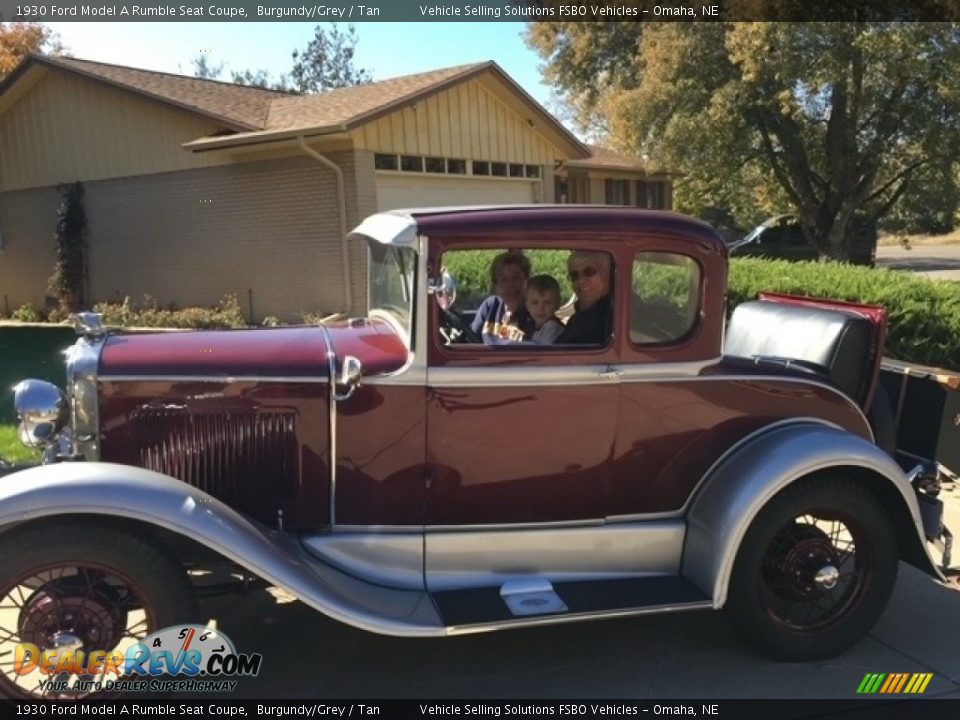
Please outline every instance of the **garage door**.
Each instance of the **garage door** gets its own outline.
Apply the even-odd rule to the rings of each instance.
[[[535,191],[540,183],[522,179],[494,178],[468,178],[445,176],[440,177],[408,176],[389,174],[377,174],[378,211],[400,208],[429,207],[460,205],[511,204],[527,204],[536,202]]]

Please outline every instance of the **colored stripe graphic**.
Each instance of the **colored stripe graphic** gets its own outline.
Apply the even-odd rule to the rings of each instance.
[[[887,694],[919,694],[924,692],[932,679],[932,673],[866,673],[860,683],[856,692],[860,694],[872,694],[876,693]]]

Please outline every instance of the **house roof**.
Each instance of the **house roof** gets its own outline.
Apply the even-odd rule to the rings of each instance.
[[[0,96],[31,68],[37,66],[60,69],[139,94],[215,120],[234,134],[212,138],[201,138],[185,145],[193,149],[211,149],[232,144],[250,144],[302,134],[321,134],[344,132],[469,79],[489,73],[506,85],[527,104],[556,140],[567,146],[572,155],[585,157],[590,153],[584,145],[492,61],[445,68],[312,95],[301,95],[249,87],[230,83],[71,58],[31,55],[0,86]]]
[[[641,157],[623,154],[602,146],[593,144],[585,145],[590,153],[589,157],[568,160],[564,163],[566,167],[590,169],[618,169],[634,171],[646,171],[646,164]]]
[[[277,99],[292,97],[289,93],[244,86],[230,83],[108,64],[67,57],[50,57],[35,55],[26,61],[62,69],[206,116],[238,132],[263,128],[267,120],[271,102]],[[6,87],[0,87],[1,94]]]

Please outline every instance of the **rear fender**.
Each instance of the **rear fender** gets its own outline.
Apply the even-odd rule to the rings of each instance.
[[[111,517],[147,523],[200,543],[334,619],[374,632],[391,635],[427,636],[444,634],[439,619],[424,591],[391,589],[364,582],[314,560],[303,551],[296,537],[258,526],[217,499],[177,479],[140,468],[107,463],[80,462],[52,464],[15,472],[0,480],[0,533],[32,521],[62,516],[90,516],[104,522]]]
[[[832,469],[856,469],[856,476],[872,482],[888,484],[886,494],[902,507],[887,507],[890,512],[903,511],[913,529],[906,542],[915,543],[920,547],[901,547],[901,557],[920,558],[921,568],[937,578],[944,579],[926,547],[918,503],[913,489],[899,466],[882,450],[862,438],[838,428],[813,422],[802,422],[772,429],[741,446],[712,470],[694,498],[688,517],[688,530],[684,547],[681,573],[713,599],[714,607],[719,609],[725,604],[730,577],[736,555],[745,534],[759,512],[773,496],[790,484],[811,474]]]

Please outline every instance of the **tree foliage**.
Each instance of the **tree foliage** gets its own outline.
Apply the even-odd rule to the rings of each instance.
[[[6,76],[22,61],[30,54],[45,52],[58,55],[62,50],[62,46],[56,34],[42,24],[27,22],[0,22],[0,79]]]
[[[885,215],[922,176],[960,157],[960,87],[953,80],[960,72],[960,28],[956,24],[883,22],[786,23],[639,23],[612,29],[609,23],[539,23],[529,26],[527,39],[546,61],[545,74],[561,87],[585,129],[603,133],[616,148],[648,156],[653,168],[682,172],[676,191],[677,205],[696,213],[719,207],[747,225],[760,215],[793,207],[809,239],[825,257],[847,258],[847,238],[855,216],[873,221]]]
[[[76,312],[86,305],[86,218],[83,200],[84,190],[80,181],[58,186],[62,199],[57,211],[57,222],[54,237],[56,244],[56,261],[53,274],[49,281],[49,288],[57,298],[60,311],[65,314]]]
[[[267,69],[229,70],[230,81],[237,84],[273,90],[308,94],[371,82],[370,72],[354,65],[354,55],[358,40],[354,26],[349,25],[346,32],[342,32],[333,24],[328,32],[320,25],[316,25],[314,36],[305,48],[292,53],[293,64],[289,75],[283,74],[274,78]],[[215,63],[206,53],[200,53],[192,61],[195,76],[206,79],[220,80],[227,68],[224,62]]]
[[[354,62],[355,49],[358,40],[353,25],[349,25],[346,33],[341,32],[335,23],[328,32],[320,24],[315,27],[314,37],[303,50],[293,52],[294,63],[291,74],[295,88],[302,93],[315,93],[327,90],[369,83],[372,77],[367,70],[355,67]]]

